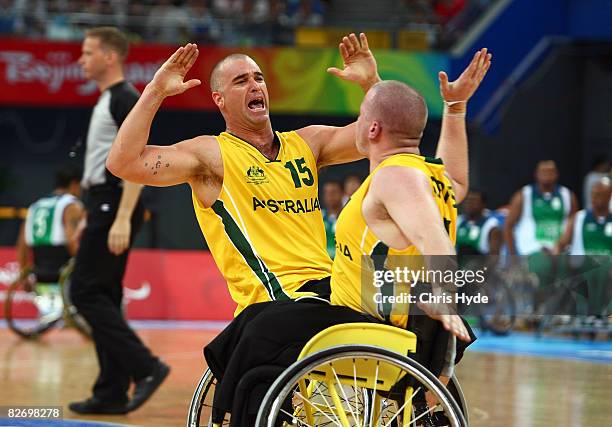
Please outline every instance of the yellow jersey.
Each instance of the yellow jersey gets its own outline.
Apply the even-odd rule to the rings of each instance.
[[[403,166],[420,170],[430,179],[432,196],[435,200],[446,229],[453,244],[455,243],[455,227],[457,216],[454,194],[450,180],[445,173],[445,169],[440,159],[434,159],[412,154],[399,154],[390,157],[381,162],[353,195],[340,214],[336,224],[336,255],[333,263],[331,285],[331,302],[335,305],[343,305],[403,328],[407,325],[408,315],[405,302],[386,311],[380,301],[373,297],[381,292],[374,284],[374,270],[392,269],[402,264],[408,263],[410,269],[420,269],[422,265],[417,248],[413,245],[401,250],[389,248],[370,230],[362,214],[362,204],[374,175],[383,168],[390,166]],[[396,295],[409,292],[410,285],[395,283],[392,292]],[[410,258],[397,258],[401,255],[410,255],[415,256]]]
[[[245,141],[225,131],[216,137],[221,151],[224,172],[222,189],[218,198],[210,208],[205,208],[194,193],[192,197],[196,217],[216,263],[228,284],[231,296],[237,304],[235,315],[250,304],[273,300],[292,299],[300,295],[295,291],[308,281],[328,277],[331,273],[331,261],[326,250],[326,239],[318,193],[318,176],[315,158],[309,146],[295,131],[275,134],[275,139],[281,144],[276,159],[269,160],[257,149]]]

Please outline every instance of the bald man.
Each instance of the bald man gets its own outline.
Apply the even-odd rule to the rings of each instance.
[[[260,67],[247,55],[230,55],[214,68],[211,78],[212,97],[226,123],[226,131],[216,136],[201,136],[169,146],[147,145],[152,120],[165,98],[182,93],[201,84],[198,79],[183,81],[199,55],[196,45],[189,44],[179,49],[161,66],[120,128],[107,161],[107,167],[114,174],[130,181],[155,186],[165,186],[187,183],[191,186],[196,215],[212,254],[229,287],[232,298],[237,304],[236,314],[255,302],[290,299],[312,292],[328,297],[331,262],[326,250],[325,232],[318,195],[318,168],[328,165],[348,162],[363,158],[354,145],[356,123],[344,127],[310,126],[290,132],[273,132],[269,115],[269,98],[265,80]],[[363,33],[358,37],[352,34],[343,38],[340,49],[344,64],[343,70],[331,68],[327,71],[345,80],[359,84],[365,92],[379,80],[376,64]],[[448,120],[444,118],[438,154],[444,158],[452,158],[454,166],[449,170],[460,198],[467,190],[467,140],[464,120]],[[451,84],[444,72],[440,76],[444,99],[449,102],[464,101],[475,83],[464,75]],[[475,58],[471,66],[484,68],[486,63]]]
[[[591,190],[591,209],[584,209],[579,211],[572,217],[568,221],[563,234],[556,245],[556,253],[562,252],[569,247],[571,255],[612,255],[612,213],[610,210],[610,203],[612,192],[612,183],[610,178],[606,177],[592,184]]]

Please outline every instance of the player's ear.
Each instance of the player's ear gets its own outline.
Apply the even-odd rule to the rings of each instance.
[[[368,139],[372,140],[376,140],[379,136],[381,132],[382,129],[379,122],[375,121],[373,121],[370,126],[368,132]]]
[[[218,108],[222,108],[224,105],[224,99],[221,93],[216,91],[213,91],[212,93],[212,97],[213,101],[217,106]]]

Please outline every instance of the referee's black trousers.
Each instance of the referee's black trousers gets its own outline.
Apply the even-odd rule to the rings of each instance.
[[[117,257],[109,251],[107,242],[109,231],[114,221],[121,196],[121,188],[93,189],[89,192],[88,213],[87,225],[83,233],[76,259],[74,271],[71,277],[71,298],[78,311],[91,325],[100,371],[93,388],[93,395],[101,400],[125,403],[128,399],[127,394],[131,381],[138,381],[151,373],[157,360],[129,326],[124,317],[122,309],[123,288],[122,283],[128,257],[128,250]],[[142,225],[144,210],[139,201],[132,215],[130,245]]]

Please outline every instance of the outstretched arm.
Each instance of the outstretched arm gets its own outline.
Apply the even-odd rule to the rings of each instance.
[[[445,103],[441,130],[436,157],[442,158],[450,178],[453,183],[453,187],[458,203],[464,199],[469,189],[468,167],[468,145],[465,119],[468,101],[479,86],[490,66],[492,55],[487,53],[487,49],[485,48],[477,52],[471,62],[458,79],[453,82],[449,82],[447,74],[441,70],[439,74],[441,96]]]
[[[319,167],[335,164],[345,163],[361,159],[365,157],[358,152],[355,143],[355,122],[343,127],[323,126],[318,125],[305,127],[296,132],[307,142],[314,154]],[[343,69],[332,67],[328,68],[327,72],[344,80],[358,84],[365,93],[375,84],[381,80],[378,74],[376,61],[369,48],[366,35],[362,33],[358,37],[354,34],[345,36],[339,46],[340,53],[343,60]]]
[[[152,81],[148,84],[137,102],[121,125],[106,162],[107,168],[115,175],[125,180],[136,183],[157,186],[166,186],[187,182],[198,173],[203,164],[193,149],[194,145],[208,137],[201,137],[168,146],[147,146],[152,121],[165,98],[182,93],[202,83],[195,79],[184,82],[185,76],[198,58],[198,50],[196,44],[187,44],[176,51],[157,71]]]

